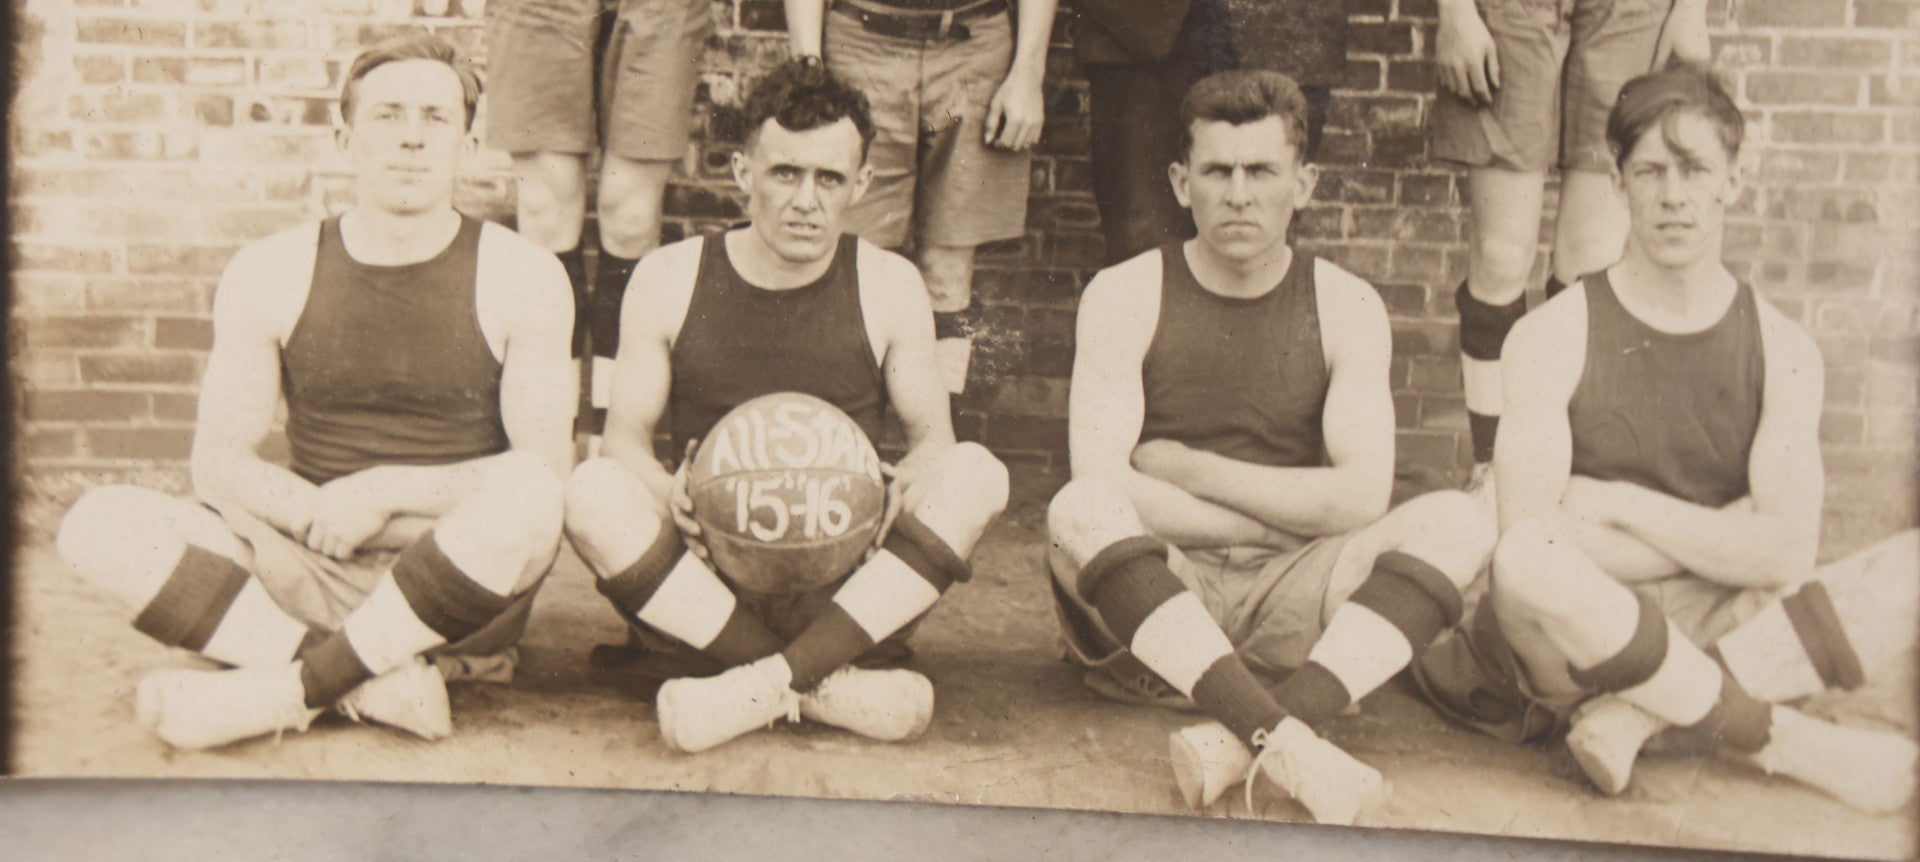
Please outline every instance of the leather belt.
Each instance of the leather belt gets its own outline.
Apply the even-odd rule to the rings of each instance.
[[[1008,0],[983,0],[947,10],[921,10],[900,8],[863,0],[833,0],[831,10],[856,18],[868,32],[896,38],[937,41],[942,40],[959,41],[969,39],[972,31],[964,23],[1001,13],[1007,9]]]

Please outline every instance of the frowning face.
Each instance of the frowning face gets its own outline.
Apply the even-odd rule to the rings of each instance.
[[[1286,123],[1278,116],[1269,116],[1254,122],[1239,125],[1223,121],[1196,121],[1192,128],[1192,144],[1185,161],[1172,164],[1169,175],[1176,198],[1192,211],[1200,240],[1215,254],[1226,260],[1253,260],[1284,245],[1294,212],[1309,199],[1315,183],[1315,169],[1302,163],[1296,143],[1291,140]]]
[[[851,120],[843,118],[833,123],[804,131],[791,131],[772,119],[766,120],[743,152],[734,155],[735,180],[747,197],[746,210],[755,233],[783,260],[792,263],[815,262],[831,254],[840,235],[847,207],[864,192],[872,171],[864,162],[861,135]]]

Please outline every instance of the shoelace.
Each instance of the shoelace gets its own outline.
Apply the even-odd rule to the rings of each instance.
[[[1250,816],[1254,813],[1253,798],[1255,779],[1261,769],[1265,759],[1277,753],[1277,749],[1268,745],[1269,732],[1263,728],[1255,731],[1251,739],[1254,755],[1243,778],[1244,790],[1244,801]]]

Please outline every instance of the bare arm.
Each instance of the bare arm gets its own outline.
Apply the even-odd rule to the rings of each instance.
[[[900,418],[909,449],[894,468],[903,488],[909,487],[927,464],[955,443],[948,396],[937,372],[931,306],[917,269],[902,259],[890,259],[886,278],[862,279],[863,304],[876,323],[868,331],[880,333],[877,346],[888,396]]]
[[[1084,293],[1078,313],[1076,350],[1069,399],[1069,442],[1071,471],[1075,478],[1105,477],[1124,485],[1145,527],[1155,536],[1183,547],[1279,544],[1291,539],[1252,518],[1199,498],[1170,483],[1141,474],[1131,462],[1144,422],[1142,364],[1158,315],[1157,268],[1147,273],[1144,268],[1117,275],[1114,270],[1097,277]]]
[[[319,489],[282,466],[266,461],[257,452],[271,430],[280,402],[280,338],[295,298],[274,291],[276,286],[298,276],[275,264],[280,250],[257,244],[242,250],[224,272],[216,292],[213,314],[214,341],[202,380],[190,465],[194,488],[202,498],[224,509],[247,513],[297,538],[304,538],[311,523]]]
[[[610,397],[602,447],[603,454],[619,462],[639,478],[657,500],[668,500],[673,477],[654,455],[653,436],[667,408],[671,389],[671,343],[685,316],[692,286],[674,273],[661,277],[656,271],[662,260],[661,251],[640,260],[622,306],[620,327],[621,337],[610,389]],[[722,242],[718,236],[707,238],[706,242]]]
[[[1501,361],[1503,404],[1494,457],[1498,518],[1502,531],[1521,521],[1534,518],[1560,518],[1571,478],[1572,440],[1567,408],[1583,372],[1586,349],[1586,319],[1584,302],[1553,303],[1518,321],[1504,343]]]
[[[784,0],[784,9],[789,35],[790,53],[796,57],[821,55],[826,4],[825,0]]]
[[[1038,142],[1044,123],[1044,100],[1042,89],[1047,55],[1056,8],[1056,0],[1022,0],[1017,5],[1014,56],[1008,72],[990,100],[984,135],[987,144],[1017,150],[1027,148]]]
[[[1750,500],[1714,510],[1633,485],[1616,483],[1614,503],[1607,508],[1615,525],[1666,554],[1690,572],[1727,585],[1751,588],[1781,588],[1805,579],[1815,566],[1824,486],[1818,431],[1822,403],[1823,367],[1816,345],[1799,328],[1763,302],[1760,307],[1766,372],[1761,414],[1749,459]]]
[[[1255,465],[1161,441],[1145,443],[1133,454],[1135,468],[1276,529],[1302,536],[1328,535],[1358,528],[1384,515],[1391,492],[1394,445],[1394,413],[1388,377],[1392,343],[1384,305],[1372,288],[1354,278],[1323,278],[1319,287],[1321,329],[1330,381],[1323,412],[1322,431],[1331,465],[1322,467],[1278,467]]]

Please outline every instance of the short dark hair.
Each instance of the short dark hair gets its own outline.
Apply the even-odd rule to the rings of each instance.
[[[353,59],[345,75],[340,98],[340,106],[343,121],[351,124],[354,100],[360,81],[375,68],[388,63],[409,60],[430,60],[445,64],[455,73],[461,85],[467,127],[471,129],[482,88],[478,75],[452,44],[440,36],[424,33],[394,36],[363,51]]]
[[[750,144],[768,119],[772,119],[785,129],[798,132],[824,127],[846,118],[853,123],[861,138],[861,154],[863,161],[875,133],[869,102],[863,93],[829,71],[817,61],[788,60],[773,68],[752,83],[743,107],[747,128],[747,140]]]
[[[1236,125],[1250,124],[1274,115],[1281,119],[1301,161],[1305,160],[1308,105],[1305,97],[1297,83],[1287,75],[1269,70],[1233,70],[1212,75],[1197,82],[1189,91],[1182,102],[1180,156],[1183,161],[1187,159],[1194,142],[1193,125],[1205,121],[1221,121]]]
[[[1670,146],[1674,145],[1674,128],[1679,117],[1689,115],[1701,117],[1711,124],[1730,158],[1738,155],[1744,136],[1745,118],[1722,83],[1708,69],[1692,64],[1674,64],[1663,70],[1638,76],[1623,85],[1607,121],[1606,138],[1618,166],[1623,167],[1632,150],[1642,137],[1657,127]]]

